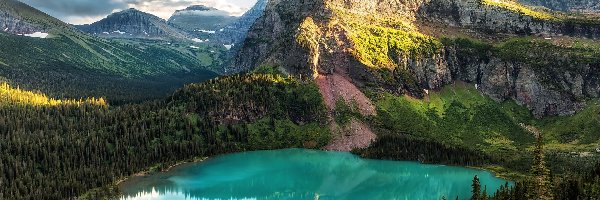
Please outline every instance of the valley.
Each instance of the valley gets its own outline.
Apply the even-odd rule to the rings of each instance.
[[[260,0],[241,17],[202,4],[178,8],[168,20],[134,8],[116,11],[93,24],[70,25],[16,0],[0,1],[0,199],[118,199],[124,195],[153,194],[158,192],[148,185],[169,185],[173,191],[160,189],[158,193],[176,198],[211,193],[214,198],[225,196],[217,186],[247,189],[239,190],[240,198],[259,193],[265,198],[283,199],[271,192],[301,199],[391,199],[397,196],[414,199],[594,199],[600,195],[600,20],[593,1],[564,2],[559,0]],[[320,178],[309,184],[323,184],[321,188],[291,184],[274,192],[275,185],[262,184],[259,189],[248,189],[244,185],[251,181],[265,182],[274,170],[308,170]],[[438,184],[452,179],[452,174],[432,175],[432,179],[423,179],[420,175],[405,181],[414,181],[437,190],[402,189],[386,180],[398,179],[409,172],[419,175],[420,169],[440,165],[454,169],[461,184],[455,183],[456,190],[447,190]],[[182,175],[180,171],[202,171],[206,168],[214,174],[215,190],[178,193],[180,183],[198,174]],[[332,193],[337,190],[327,183],[326,169],[332,170],[335,179],[348,185],[332,196],[315,193]],[[348,159],[365,164],[343,173],[333,170],[335,166],[346,165]],[[473,176],[477,174],[496,181],[484,190]],[[213,165],[214,160],[233,158],[221,173]],[[243,164],[271,157],[279,162],[261,161],[256,169],[265,173],[254,173],[252,166]],[[232,173],[230,180],[240,178],[239,182],[217,182],[221,174]],[[357,183],[348,180],[372,172],[370,178]],[[141,185],[131,185],[124,192],[121,184],[130,180]],[[412,164],[418,172],[396,169]],[[389,168],[375,168],[370,163],[389,164]],[[272,176],[284,186],[286,176]],[[186,169],[173,166],[189,160]],[[145,171],[149,176],[131,177]],[[382,184],[378,191],[368,185]],[[504,187],[504,180],[511,181],[510,187]],[[288,166],[292,162],[307,168]],[[166,183],[162,176],[174,178]],[[367,191],[363,197],[357,191]]]

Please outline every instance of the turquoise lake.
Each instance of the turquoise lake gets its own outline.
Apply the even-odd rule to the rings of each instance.
[[[482,186],[486,185],[489,192],[493,192],[507,182],[486,171],[450,166],[421,164],[414,162],[388,161],[363,159],[349,153],[296,149],[285,150],[246,152],[215,157],[202,162],[183,165],[175,168],[168,172],[155,174],[151,176],[132,178],[120,185],[120,189],[125,193],[124,200],[139,200],[215,199],[229,200],[242,199],[257,199],[312,200],[316,199],[323,200],[366,200],[370,199],[435,200],[444,196],[454,200],[458,194],[461,200],[470,198],[472,180],[475,175],[479,176]]]

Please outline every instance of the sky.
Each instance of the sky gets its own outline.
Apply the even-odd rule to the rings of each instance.
[[[232,15],[238,16],[241,15],[255,4],[257,0],[19,0],[48,14],[68,23],[75,24],[89,24],[99,20],[114,12],[120,11],[129,8],[133,8],[156,15],[164,19],[168,19],[176,10],[185,8],[191,5],[204,5],[214,7],[218,9],[227,11]]]

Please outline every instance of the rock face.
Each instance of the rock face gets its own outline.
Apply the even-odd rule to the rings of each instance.
[[[555,36],[564,35],[600,39],[600,26],[592,24],[537,19],[498,7],[484,5],[478,0],[409,0],[401,1],[387,0],[373,1],[351,0],[271,0],[264,11],[264,15],[257,20],[250,30],[246,40],[239,51],[231,71],[244,71],[260,65],[277,65],[290,74],[315,77],[335,75],[343,71],[357,87],[407,94],[417,97],[422,97],[425,89],[436,89],[458,80],[476,84],[481,92],[499,101],[513,99],[531,109],[536,117],[572,114],[585,105],[583,99],[600,97],[600,63],[589,63],[571,67],[566,57],[565,62],[549,64],[578,68],[571,71],[544,73],[533,65],[516,60],[502,58],[489,51],[479,52],[485,56],[474,56],[471,50],[465,51],[462,46],[446,45],[432,53],[423,56],[397,55],[394,61],[398,67],[386,73],[388,78],[383,77],[381,70],[374,70],[356,58],[356,47],[346,26],[342,26],[347,17],[337,16],[336,12],[343,10],[367,18],[374,13],[403,19],[408,22],[435,23],[482,33],[496,33],[514,35],[540,35]]]
[[[87,25],[75,26],[85,32],[102,37],[115,38],[139,38],[154,39],[185,38],[189,38],[188,34],[176,28],[171,26],[164,20],[156,16],[132,8],[120,12],[114,13],[103,19],[97,22]]]
[[[190,34],[199,37],[206,37],[214,34],[224,28],[229,24],[235,21],[238,18],[230,15],[228,12],[219,10],[215,8],[208,7],[201,5],[194,5],[182,10],[178,10],[172,15],[168,21],[168,23],[180,29],[185,31]]]
[[[545,20],[523,15],[519,13],[499,7],[490,6],[479,3],[480,0],[433,0],[422,5],[417,14],[420,19],[426,21],[437,21],[446,23],[450,25],[455,26],[493,33],[504,33],[524,35],[540,34],[550,36],[558,36],[562,35],[600,39],[600,23],[587,23],[567,20],[563,21]]]
[[[519,0],[524,4],[536,6],[543,6],[553,10],[564,11],[589,12],[596,12],[600,11],[600,1],[594,0]]]

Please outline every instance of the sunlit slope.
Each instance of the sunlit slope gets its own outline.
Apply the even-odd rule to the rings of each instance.
[[[57,99],[51,98],[46,95],[42,93],[23,90],[18,88],[15,88],[4,82],[0,82],[0,106],[66,106],[75,106],[88,105],[101,106],[105,107],[108,106],[106,100],[102,98],[91,98],[75,100],[76,99]]]

